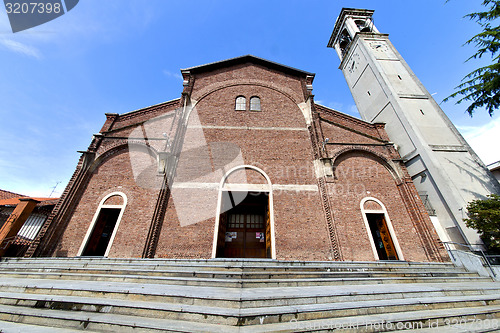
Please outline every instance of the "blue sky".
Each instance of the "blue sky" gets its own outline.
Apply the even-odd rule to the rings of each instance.
[[[481,29],[463,15],[481,9],[480,0],[428,0],[414,1],[388,0],[357,1],[327,0],[296,1],[290,0],[213,1],[120,0],[82,0],[72,11],[39,27],[12,34],[4,7],[0,7],[0,188],[27,195],[48,196],[57,182],[61,182],[52,196],[60,195],[72,175],[79,157],[77,151],[86,149],[93,133],[98,133],[105,119],[104,112],[123,113],[180,97],[182,86],[180,69],[249,54],[315,73],[314,92],[317,102],[349,114],[358,116],[353,100],[340,70],[336,52],[326,47],[336,18],[342,7],[375,9],[374,22],[380,32],[388,33],[392,42],[438,103],[453,92],[463,76],[488,60],[463,63],[474,51],[474,47],[461,45]],[[492,119],[482,109],[472,118],[463,112],[467,106],[441,102],[442,108],[485,162],[490,163],[500,160],[500,152],[493,144],[500,141],[500,111]]]

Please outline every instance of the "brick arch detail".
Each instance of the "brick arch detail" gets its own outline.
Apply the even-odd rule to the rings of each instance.
[[[447,261],[446,255],[438,245],[435,240],[436,239],[430,219],[425,217],[425,213],[422,204],[418,205],[418,193],[415,188],[410,177],[404,174],[404,170],[395,162],[389,159],[383,155],[369,148],[363,147],[347,147],[336,152],[332,158],[332,163],[335,173],[335,168],[339,163],[339,157],[347,155],[354,152],[361,152],[376,158],[389,172],[393,177],[404,204],[416,231],[417,235],[429,261]]]
[[[254,85],[259,86],[273,90],[283,95],[295,104],[299,112],[301,112],[304,116],[306,125],[309,121],[300,106],[301,103],[304,104],[304,101],[300,101],[292,96],[295,94],[295,93],[289,89],[270,84],[264,81],[254,79],[248,80],[240,80],[236,79],[212,84],[207,87],[202,89],[199,97],[195,96],[191,96],[190,104],[189,106],[185,105],[184,109],[188,111],[183,115],[185,125],[188,124],[190,117],[192,112],[196,107],[204,98],[217,91],[227,88],[242,85]]]
[[[106,145],[106,150],[98,154],[88,169],[93,170],[100,165],[110,158],[124,150],[128,149],[130,145],[134,145],[146,147],[149,153],[156,157],[159,153],[154,148],[146,144],[141,140],[117,139],[112,141],[109,145]]]
[[[335,172],[336,168],[340,162],[339,163],[339,158],[347,155],[351,153],[363,153],[375,158],[381,164],[387,169],[394,179],[397,185],[401,184],[403,181],[403,177],[402,177],[399,169],[394,162],[378,152],[366,147],[348,147],[340,150],[335,153],[332,157],[332,164],[334,172],[334,176],[336,177]]]
[[[297,105],[302,102],[293,97],[295,93],[290,89],[272,84],[262,80],[254,79],[234,79],[230,80],[211,84],[204,88],[200,90],[200,92],[193,96],[197,101],[197,103],[204,99],[207,96],[211,94],[216,91],[226,88],[241,85],[254,85],[263,87],[271,89],[280,93],[284,95]]]

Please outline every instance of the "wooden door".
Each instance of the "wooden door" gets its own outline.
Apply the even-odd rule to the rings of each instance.
[[[95,224],[84,251],[83,250],[82,256],[104,256],[106,252],[108,246],[121,210],[122,209],[106,208],[102,208],[99,213],[99,215]]]
[[[265,219],[263,215],[253,214],[229,214],[228,216],[225,237],[224,257],[231,258],[266,258],[266,236]]]
[[[216,256],[230,258],[264,258],[271,257],[270,219],[268,205],[269,207],[269,196],[267,192],[228,192],[223,194],[223,203],[226,203],[221,208],[227,211],[220,216],[219,221],[219,225]],[[234,205],[234,197],[244,198],[236,205]]]
[[[380,260],[398,260],[398,256],[391,236],[386,222],[384,214],[380,213],[368,213],[367,217],[371,231],[374,243]]]

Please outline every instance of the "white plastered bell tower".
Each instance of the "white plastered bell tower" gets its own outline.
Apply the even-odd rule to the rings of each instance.
[[[419,192],[424,200],[441,240],[481,246],[482,242],[475,231],[466,227],[463,219],[467,217],[465,209],[469,201],[483,199],[490,193],[500,193],[500,185],[473,151],[438,105],[391,43],[387,34],[380,33],[374,25],[372,20],[373,10],[343,8],[336,22],[328,46],[335,49],[341,61],[340,66],[362,118],[369,122],[386,122],[386,130],[390,138],[396,145]]]

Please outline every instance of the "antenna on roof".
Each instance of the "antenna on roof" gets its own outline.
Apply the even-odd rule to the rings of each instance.
[[[61,181],[57,181],[59,182],[56,182],[56,184],[52,189],[51,194],[50,192],[49,199],[51,197],[57,187],[60,182],[61,184]]]

